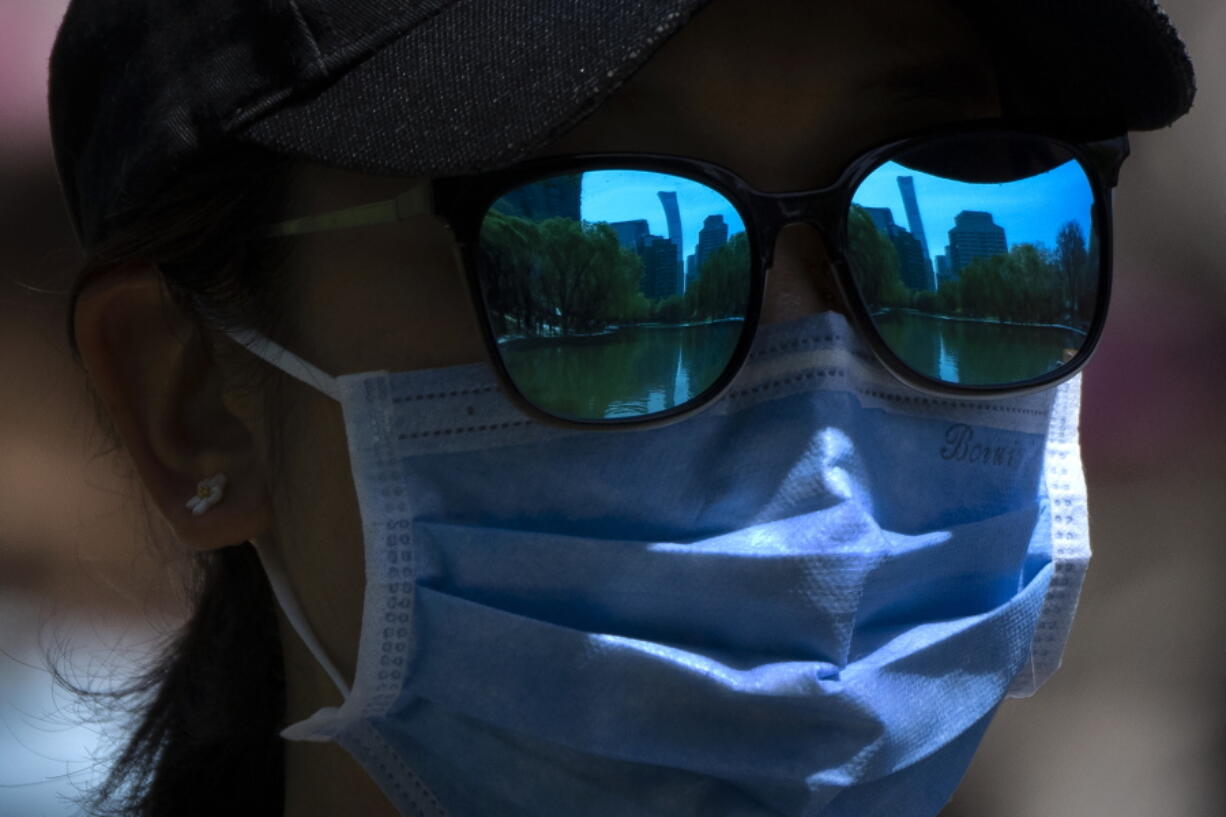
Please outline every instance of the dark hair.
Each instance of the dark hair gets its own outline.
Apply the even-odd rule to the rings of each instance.
[[[180,570],[178,590],[189,616],[182,626],[159,639],[155,661],[125,686],[95,691],[73,685],[50,661],[53,681],[90,705],[127,718],[126,735],[103,781],[73,800],[86,814],[136,817],[177,817],[241,813],[279,815],[283,813],[284,747],[278,733],[285,715],[284,676],[274,597],[254,548],[247,541],[215,550],[188,554],[148,530],[148,546]],[[177,174],[160,195],[99,246],[88,252],[68,298],[68,339],[74,361],[83,366],[72,325],[77,298],[88,280],[127,260],[140,259],[157,264],[172,300],[192,321],[208,354],[221,354],[216,332],[223,328],[252,328],[274,336],[284,333],[289,315],[285,277],[290,250],[286,241],[252,241],[256,227],[283,218],[293,171],[292,160],[260,148],[235,146]],[[253,355],[230,359],[235,371],[250,373],[271,406],[276,403],[275,379],[262,375]],[[118,454],[122,444],[92,384],[88,388],[99,427],[111,446],[99,454]],[[274,447],[276,422],[266,415]],[[149,520],[145,491],[136,491]]]

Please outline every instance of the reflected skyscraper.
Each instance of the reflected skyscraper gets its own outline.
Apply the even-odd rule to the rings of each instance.
[[[617,236],[620,245],[635,252],[642,261],[643,268],[640,289],[649,298],[657,299],[683,293],[683,284],[677,271],[680,263],[680,251],[671,239],[651,234],[648,221],[643,218],[609,223]]]
[[[681,284],[678,272],[680,265],[680,250],[669,238],[649,235],[643,241],[642,257],[644,264],[642,291],[648,298],[660,299],[681,293]]]
[[[944,254],[936,256],[936,267],[937,285],[939,289],[940,284],[951,278],[951,273],[947,255]],[[948,247],[945,249],[948,251]]]
[[[923,263],[925,271],[931,277],[932,268],[930,260],[931,256],[928,245],[916,194],[913,176],[898,176],[897,181],[902,197],[907,218],[908,228],[912,236],[917,239],[922,250]],[[923,288],[928,289],[935,289],[935,282],[926,284]]]
[[[884,207],[865,207],[864,209],[870,217],[878,231],[889,239],[896,249],[900,264],[900,276],[903,284],[915,291],[929,290],[933,288],[932,274],[921,244],[911,233],[894,222],[892,210]]]
[[[642,242],[650,233],[649,224],[646,218],[626,221],[611,222],[610,226],[616,233],[621,246],[639,253],[642,253]]]
[[[955,277],[975,258],[990,257],[1008,252],[1005,230],[995,223],[991,213],[980,211],[963,211],[955,217],[955,227],[949,230],[950,241],[947,252],[950,270]]]
[[[705,217],[703,228],[699,232],[699,238],[696,250],[696,269],[700,271],[706,259],[720,247],[727,243],[728,235],[728,228],[721,214],[716,214]]]
[[[668,231],[668,237],[678,249],[678,259],[675,272],[677,277],[676,291],[680,291],[683,286],[681,279],[683,273],[680,257],[680,249],[684,247],[682,223],[680,216],[676,193],[672,191],[658,191],[658,195],[665,212]]]

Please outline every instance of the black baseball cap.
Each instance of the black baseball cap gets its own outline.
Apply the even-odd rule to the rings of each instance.
[[[82,248],[90,249],[130,218],[179,171],[238,141],[361,173],[413,176],[455,175],[502,166],[529,155],[582,120],[629,77],[708,0],[153,0],[71,0],[57,36],[50,59],[49,108],[54,155],[69,213]],[[1183,42],[1154,0],[950,0],[984,38],[996,64],[1006,114],[1060,118],[1088,134],[1104,136],[1165,127],[1190,110],[1195,91],[1193,69]]]

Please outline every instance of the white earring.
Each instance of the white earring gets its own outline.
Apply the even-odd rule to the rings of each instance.
[[[210,478],[199,482],[196,494],[186,503],[186,507],[192,510],[193,515],[200,515],[219,502],[222,498],[227,479],[223,473],[219,473]]]

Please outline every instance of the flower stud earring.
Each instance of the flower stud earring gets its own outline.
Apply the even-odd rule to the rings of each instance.
[[[223,473],[219,473],[210,478],[199,482],[196,494],[186,503],[186,507],[192,510],[193,515],[199,516],[221,500],[227,480]]]

